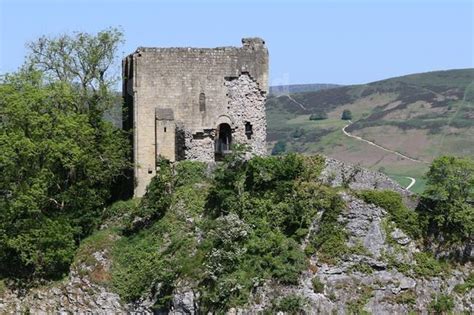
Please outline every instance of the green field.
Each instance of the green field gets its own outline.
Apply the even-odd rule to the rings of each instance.
[[[474,156],[474,69],[461,69],[417,74],[360,85],[346,86],[317,91],[291,94],[291,98],[285,95],[271,96],[267,100],[268,139],[269,151],[277,141],[286,142],[286,151],[310,154],[321,153],[334,158],[363,166],[376,171],[383,171],[405,187],[409,184],[408,176],[415,178],[417,183],[410,189],[417,193],[422,192],[425,185],[424,176],[432,160],[438,156],[446,154],[461,156]],[[426,162],[418,163],[400,157],[343,134],[341,130],[348,122],[340,119],[344,109],[352,111],[352,124],[346,129],[350,134],[359,136],[386,148]],[[309,120],[310,115],[317,112],[325,112],[328,118],[323,120]],[[295,102],[303,104],[303,108]]]

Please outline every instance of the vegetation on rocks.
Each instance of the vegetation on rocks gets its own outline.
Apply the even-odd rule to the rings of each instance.
[[[159,209],[160,216],[149,217],[149,223],[132,230],[124,228],[122,238],[116,245],[112,269],[112,284],[127,301],[136,300],[151,288],[158,290],[160,298],[156,308],[166,307],[172,289],[176,287],[178,277],[196,284],[200,291],[200,306],[203,310],[220,311],[246,303],[253,288],[271,280],[286,284],[296,284],[301,271],[306,268],[306,257],[300,245],[301,238],[306,235],[317,211],[333,206],[337,197],[331,189],[321,184],[317,179],[324,165],[324,159],[319,156],[307,157],[292,154],[281,157],[255,157],[247,162],[238,151],[214,171],[212,178],[206,177],[204,168],[201,163],[187,161],[173,166],[165,163],[160,166],[162,172],[151,183],[138,208],[147,210],[152,203],[155,209]],[[151,211],[143,210],[147,216]],[[141,219],[143,214],[138,210]]]
[[[396,226],[415,239],[421,237],[422,233],[422,228],[419,221],[417,213],[406,207],[403,203],[402,197],[396,192],[388,190],[365,190],[357,192],[357,196],[368,203],[374,204],[388,211],[388,220],[393,221],[396,225]]]
[[[294,295],[289,295],[282,298],[278,300],[274,300],[271,309],[269,313],[285,312],[287,314],[294,315],[304,313],[304,306],[306,301],[302,296]]]
[[[449,312],[453,309],[454,305],[454,302],[452,297],[448,295],[442,295],[438,296],[435,296],[429,306],[430,310],[436,314],[445,314]]]

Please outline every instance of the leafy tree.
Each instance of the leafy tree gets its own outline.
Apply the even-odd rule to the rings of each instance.
[[[110,28],[99,32],[95,35],[81,32],[71,34],[64,34],[57,37],[48,37],[44,36],[27,45],[30,50],[30,54],[27,59],[27,67],[44,73],[44,78],[50,82],[60,82],[74,85],[77,89],[75,90],[78,101],[73,104],[77,112],[91,112],[100,116],[104,110],[111,106],[115,98],[111,91],[118,78],[117,73],[112,72],[116,59],[116,53],[119,45],[123,43],[123,34],[118,28]]]
[[[343,120],[351,120],[352,118],[352,112],[350,110],[346,109],[344,110],[343,110],[341,118]]]
[[[323,120],[328,118],[327,113],[326,113],[323,111],[318,111],[310,115],[309,120]]]
[[[279,140],[274,146],[271,153],[273,155],[280,155],[286,151],[286,142],[281,140]]]
[[[432,233],[433,232],[442,232],[445,239],[452,241],[461,241],[470,239],[474,233],[474,209],[473,205],[474,197],[474,161],[469,158],[461,158],[450,156],[443,156],[434,160],[427,175],[427,187],[423,195],[424,198],[419,208]]]
[[[114,32],[104,31],[95,36],[83,34],[75,38],[66,36],[61,39],[40,39],[29,58],[29,65],[17,73],[4,76],[0,82],[0,171],[2,175],[0,179],[0,276],[27,277],[58,277],[67,270],[78,242],[95,228],[101,212],[111,196],[111,187],[129,166],[129,145],[125,134],[101,119],[102,109],[107,107],[113,93],[109,89],[111,83],[106,74],[109,57],[115,54],[116,45],[103,47],[101,38],[113,36]],[[85,71],[72,67],[79,59]],[[108,52],[103,54],[93,52],[94,48]],[[57,49],[62,59],[55,54]],[[77,78],[72,75],[78,70]]]

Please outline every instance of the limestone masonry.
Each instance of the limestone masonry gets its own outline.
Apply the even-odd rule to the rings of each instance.
[[[126,113],[124,121],[124,129],[133,130],[133,153],[135,184],[134,196],[141,196],[145,193],[147,185],[156,173],[157,161],[160,156],[173,161],[188,159],[206,162],[215,162],[230,152],[231,145],[237,143],[248,145],[251,154],[263,156],[266,152],[265,140],[266,136],[265,101],[268,90],[268,52],[262,39],[258,38],[243,38],[241,47],[196,48],[139,48],[123,60],[123,94],[125,101]]]

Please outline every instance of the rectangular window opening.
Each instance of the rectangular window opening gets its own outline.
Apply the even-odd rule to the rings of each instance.
[[[252,133],[253,135],[253,130],[252,126],[250,122],[246,122],[245,125],[245,133],[247,137],[247,139],[251,139]]]

